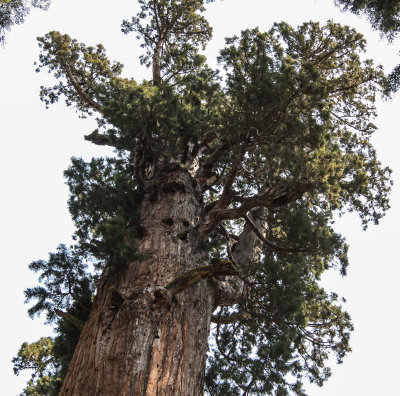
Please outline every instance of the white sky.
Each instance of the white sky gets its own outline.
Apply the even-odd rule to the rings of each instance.
[[[17,395],[25,385],[29,375],[13,376],[11,360],[23,341],[32,342],[43,336],[52,335],[52,329],[37,319],[32,321],[27,315],[24,303],[23,290],[36,284],[36,277],[26,267],[32,260],[43,259],[62,242],[69,243],[73,228],[66,205],[68,194],[63,177],[63,170],[67,168],[71,156],[82,156],[87,159],[105,154],[107,150],[84,141],[83,136],[97,127],[94,120],[79,120],[75,113],[61,102],[47,110],[39,99],[39,86],[51,83],[51,78],[45,73],[36,74],[33,63],[38,57],[37,36],[41,36],[51,30],[58,30],[90,45],[103,42],[111,59],[119,60],[126,65],[125,74],[139,80],[150,75],[139,66],[138,57],[141,53],[134,35],[124,36],[120,31],[121,20],[136,14],[137,1],[120,0],[113,2],[101,0],[54,0],[49,12],[34,10],[23,25],[14,27],[7,39],[7,46],[0,50],[0,176],[2,191],[0,195],[1,229],[0,261],[3,273],[0,290],[1,311],[0,348],[1,395]],[[394,395],[399,392],[397,383],[400,349],[397,339],[399,334],[398,281],[400,274],[398,262],[399,181],[400,168],[398,119],[399,97],[389,102],[379,104],[379,117],[376,121],[379,130],[373,140],[381,161],[393,169],[395,184],[392,195],[392,208],[379,227],[372,226],[362,233],[360,223],[355,216],[348,215],[339,221],[336,228],[346,236],[350,245],[350,264],[348,276],[344,279],[334,272],[324,278],[326,288],[347,298],[346,308],[351,313],[356,329],[352,338],[353,353],[347,357],[342,365],[333,367],[333,377],[321,388],[308,386],[310,396],[356,395],[361,396]],[[390,45],[371,30],[366,20],[347,13],[343,15],[333,4],[333,0],[283,0],[277,1],[255,0],[226,0],[211,4],[207,15],[214,30],[214,39],[208,50],[210,64],[215,64],[213,60],[222,46],[224,37],[239,33],[242,28],[258,26],[266,31],[274,21],[286,21],[295,26],[309,20],[325,22],[329,19],[355,27],[367,37],[369,43],[367,56],[384,65],[387,72],[400,61],[398,54],[399,42]]]

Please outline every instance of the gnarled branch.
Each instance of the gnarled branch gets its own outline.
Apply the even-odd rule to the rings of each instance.
[[[237,219],[245,216],[247,212],[257,207],[273,208],[287,205],[302,197],[303,194],[311,190],[312,186],[311,184],[302,183],[293,185],[290,184],[281,186],[277,192],[277,188],[269,188],[264,194],[258,194],[248,198],[244,198],[241,200],[242,204],[238,208],[224,209],[214,208],[210,210],[207,218],[207,222],[202,226],[201,233],[203,236],[208,234],[215,229],[222,220],[233,219]]]
[[[172,295],[176,295],[189,287],[194,284],[202,280],[207,278],[211,278],[217,275],[239,275],[239,269],[229,260],[223,260],[215,258],[211,260],[211,264],[200,266],[193,269],[187,271],[179,275],[172,281],[165,286],[166,289],[169,290]]]
[[[106,145],[110,146],[115,147],[115,146],[111,141],[109,136],[104,134],[100,134],[97,128],[92,133],[88,135],[84,135],[85,140],[89,141],[97,145],[102,145],[102,146]]]

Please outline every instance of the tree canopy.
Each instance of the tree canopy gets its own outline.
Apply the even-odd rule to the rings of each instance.
[[[75,157],[65,174],[70,191],[69,208],[76,227],[74,247],[60,245],[47,261],[35,261],[29,267],[39,274],[42,285],[26,290],[27,301],[37,300],[29,314],[46,313],[48,321],[57,323],[54,354],[49,346],[46,350],[56,371],[37,367],[35,376],[64,376],[82,325],[88,316],[100,271],[115,271],[137,256],[136,242],[141,236],[139,205],[151,182],[156,192],[159,169],[178,167],[187,170],[200,187],[205,217],[196,226],[200,231],[199,249],[206,250],[211,261],[230,260],[239,274],[233,276],[245,294],[233,304],[220,303],[213,316],[215,342],[210,344],[205,390],[211,395],[268,394],[304,394],[302,387],[304,377],[320,385],[331,375],[326,361],[333,352],[339,363],[350,350],[349,339],[353,324],[338,295],[323,290],[319,283],[323,271],[336,267],[344,275],[348,264],[346,239],[333,230],[334,215],[348,211],[357,211],[365,228],[369,222],[378,223],[389,207],[390,169],[381,165],[369,140],[374,132],[375,100],[387,90],[388,81],[381,68],[371,60],[362,60],[366,41],[354,29],[331,22],[325,25],[309,22],[296,28],[277,22],[269,31],[247,30],[227,39],[218,59],[221,70],[212,70],[200,52],[211,37],[212,30],[203,16],[204,1],[140,0],[141,12],[133,19],[122,23],[124,33],[135,32],[143,42],[142,64],[152,68],[152,80],[139,82],[132,78],[121,78],[122,64],[108,60],[103,45],[88,46],[56,31],[38,39],[41,51],[37,68],[51,71],[57,80],[54,86],[41,88],[41,98],[47,106],[62,98],[83,117],[96,113],[99,128],[84,138],[96,144],[115,147],[115,156],[84,161]],[[374,26],[385,31],[393,28],[375,2],[345,2],[354,13],[373,5],[381,14],[369,14]],[[247,232],[255,233],[259,241],[254,253],[239,265],[235,258],[242,245],[239,237]],[[14,362],[17,371],[29,366],[22,361],[27,351],[51,342],[47,339],[38,344],[24,345]],[[48,384],[48,390],[60,385],[58,381]],[[216,277],[215,282],[230,282]]]

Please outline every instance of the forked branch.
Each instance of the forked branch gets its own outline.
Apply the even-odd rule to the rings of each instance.
[[[214,208],[210,210],[206,222],[203,226],[201,231],[202,235],[207,235],[217,227],[222,220],[231,220],[243,217],[251,210],[258,207],[271,208],[285,206],[293,202],[302,197],[304,193],[309,191],[313,188],[311,184],[300,184],[292,185],[288,184],[278,191],[274,188],[270,188],[264,194],[258,194],[248,198],[242,198],[237,201],[243,203],[236,208],[226,209]]]

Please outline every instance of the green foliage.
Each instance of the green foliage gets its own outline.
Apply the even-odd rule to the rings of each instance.
[[[26,303],[33,299],[38,300],[28,311],[30,316],[38,315],[44,311],[48,322],[54,321],[55,317],[55,308],[60,309],[68,309],[74,304],[78,304],[90,311],[91,303],[91,298],[95,286],[93,276],[87,272],[87,264],[83,260],[83,252],[78,248],[67,249],[66,245],[59,245],[56,253],[50,253],[48,262],[41,260],[32,262],[28,267],[35,272],[40,272],[39,281],[44,286],[38,286],[25,290]]]
[[[145,81],[140,85],[131,80],[114,80],[104,107],[104,118],[108,124],[113,126],[107,132],[119,150],[129,151],[132,158],[137,157],[140,150],[141,162],[147,164],[151,163],[155,165],[161,163],[168,164],[172,158],[182,156],[189,142],[195,144],[207,131],[205,125],[214,122],[213,96],[218,95],[219,87],[212,80],[214,73],[208,69],[204,68],[186,79],[179,87],[179,93],[176,88],[165,85],[155,86]]]
[[[33,378],[37,376],[42,378],[48,370],[54,371],[56,367],[53,356],[53,340],[49,337],[43,337],[39,341],[29,344],[25,342],[22,344],[20,349],[16,358],[13,358],[14,368],[14,373],[18,375],[21,370],[28,369],[34,370],[32,376]]]
[[[370,21],[373,28],[380,31],[381,35],[387,37],[390,42],[398,36],[400,29],[400,2],[397,0],[335,0],[335,4],[339,6],[344,10],[348,10],[356,14],[365,14]],[[398,65],[390,72],[387,88],[387,92],[390,93],[397,92],[400,86],[400,65]]]
[[[31,380],[28,381],[28,385],[23,391],[22,396],[44,396],[42,395],[51,396],[57,396],[60,391],[62,383],[62,379],[54,376],[44,376],[39,378],[35,382]]]
[[[47,106],[58,101],[59,95],[64,95],[68,106],[75,103],[77,109],[83,118],[87,114],[92,114],[90,104],[83,100],[80,90],[84,90],[86,97],[92,97],[94,101],[101,100],[103,85],[110,81],[114,76],[120,75],[123,65],[118,62],[111,64],[105,54],[105,48],[100,44],[95,47],[88,47],[73,40],[67,35],[63,35],[58,32],[53,31],[38,39],[39,45],[43,52],[39,57],[40,63],[36,70],[40,71],[44,66],[58,78],[65,75],[69,76],[68,82],[60,81],[59,84],[49,88],[42,87],[40,96]]]
[[[268,214],[265,218],[268,225],[268,239],[283,246],[292,247],[307,247],[308,253],[296,253],[274,252],[267,248],[263,251],[261,260],[250,267],[247,299],[239,303],[236,307],[221,309],[220,313],[224,315],[235,313],[239,314],[240,319],[231,324],[217,325],[213,331],[216,341],[210,352],[206,380],[206,389],[210,395],[272,394],[281,395],[290,394],[305,395],[302,388],[304,377],[321,386],[330,376],[330,369],[324,364],[331,353],[336,355],[339,363],[350,350],[349,343],[350,334],[353,328],[349,316],[337,302],[339,296],[327,293],[317,284],[320,277],[325,270],[332,266],[339,266],[343,274],[347,266],[347,246],[342,238],[330,228],[322,214],[300,206],[301,207],[285,207]]]
[[[54,355],[54,341],[49,337],[44,337],[36,342],[29,344],[25,342],[21,345],[16,358],[15,356],[12,361],[14,365],[14,372],[17,376],[23,370],[33,370],[31,380],[28,381],[28,386],[24,390],[23,395],[41,396],[44,395],[56,396],[58,394],[62,381],[59,375],[59,363]]]
[[[132,160],[142,154],[141,163],[166,163],[184,153],[188,143],[197,144],[200,139],[210,134],[214,135],[212,148],[227,143],[232,149],[218,159],[223,167],[235,159],[246,138],[247,146],[252,146],[244,160],[250,174],[235,185],[241,194],[264,185],[274,185],[288,179],[312,184],[317,194],[310,198],[311,204],[320,206],[324,210],[350,209],[358,211],[365,225],[370,220],[377,222],[388,207],[387,196],[390,170],[381,167],[369,139],[376,127],[370,122],[375,113],[374,98],[382,91],[386,81],[380,68],[374,67],[372,61],[361,61],[357,53],[364,50],[365,43],[362,37],[351,29],[331,23],[324,27],[311,23],[305,24],[296,30],[281,22],[265,34],[256,30],[243,32],[240,39],[236,37],[227,40],[228,46],[221,53],[220,61],[228,73],[224,98],[215,73],[203,66],[176,85],[154,86],[146,82],[139,85],[135,81],[118,78],[122,66],[116,62],[113,67],[105,56],[104,50],[100,45],[94,57],[94,49],[80,44],[66,36],[54,32],[40,39],[44,52],[41,56],[41,67],[48,67],[60,79],[72,70],[75,78],[95,100],[105,115],[99,124],[109,128],[107,133],[117,149],[127,151]],[[79,111],[90,111],[90,106],[77,93],[73,85],[61,81],[58,86],[41,90],[46,104],[56,101],[63,93],[69,105],[74,101]]]
[[[345,10],[349,10],[355,14],[359,14],[361,13],[366,14],[374,29],[376,29],[380,31],[390,39],[393,39],[398,33],[400,26],[400,4],[398,0],[335,0],[335,4],[339,5]]]
[[[2,0],[0,3],[0,45],[5,43],[5,35],[7,31],[9,31],[14,24],[22,24],[24,21],[26,16],[29,14],[31,6],[36,8],[47,9],[50,4],[50,0]]]
[[[48,338],[44,338],[35,343],[22,345],[17,357],[13,359],[15,373],[18,374],[21,369],[34,369],[33,377],[25,391],[24,395],[42,395],[46,394],[57,395],[60,389],[81,332],[74,324],[62,317],[57,317],[57,310],[61,310],[84,323],[88,317],[92,306],[92,302],[96,284],[96,276],[88,270],[88,265],[84,259],[88,253],[83,251],[77,246],[68,248],[64,245],[60,245],[55,253],[50,253],[48,261],[41,260],[33,262],[29,266],[32,271],[40,273],[39,282],[43,285],[25,290],[26,302],[36,300],[35,304],[27,310],[30,316],[45,314],[48,322],[56,322],[56,331],[57,335],[54,340]]]
[[[242,314],[247,313],[243,320],[233,324],[216,326],[217,346],[210,356],[206,381],[207,390],[210,395],[243,394],[242,392],[260,395],[271,394],[292,394],[303,395],[302,384],[304,377],[320,385],[330,376],[330,370],[324,364],[332,350],[337,356],[339,362],[349,350],[349,336],[352,328],[349,316],[336,302],[337,296],[328,294],[316,284],[301,266],[308,261],[285,256],[285,260],[266,257],[255,280],[251,296],[243,305],[239,304],[238,308]]]
[[[139,206],[142,195],[131,176],[132,172],[131,165],[120,159],[92,159],[88,164],[81,159],[73,158],[72,165],[64,172],[70,191],[70,198],[68,203],[71,214],[77,228],[74,237],[78,241],[81,249],[92,255],[94,259],[99,260],[96,265],[101,266],[105,264],[117,266],[122,266],[135,258],[135,238],[140,234],[140,217]]]
[[[358,53],[364,50],[365,42],[361,35],[350,28],[331,23],[321,28],[318,23],[305,23],[296,30],[284,23],[275,24],[269,32],[261,33],[256,29],[242,32],[241,38],[235,37],[227,40],[228,45],[221,53],[220,61],[227,72],[227,94],[231,99],[235,113],[230,115],[230,127],[247,134],[251,142],[258,145],[244,163],[254,180],[245,180],[245,186],[253,185],[258,191],[261,186],[276,185],[287,179],[299,182],[312,183],[315,192],[308,195],[309,203],[329,212],[346,207],[359,213],[365,226],[368,221],[377,222],[388,207],[388,197],[390,169],[381,167],[368,137],[377,129],[370,121],[375,115],[374,99],[386,82],[380,67],[374,67],[372,61],[361,61]]]

